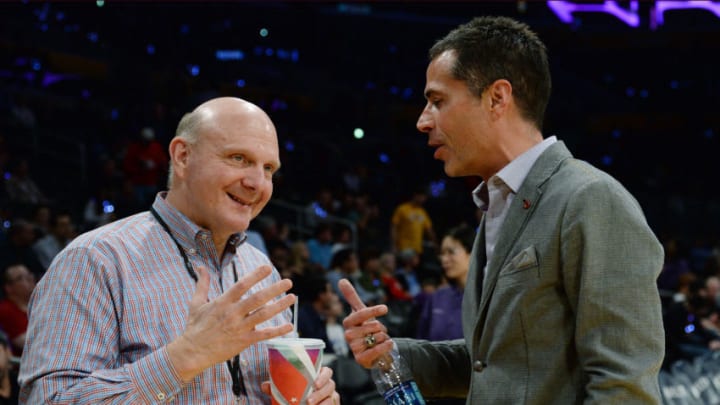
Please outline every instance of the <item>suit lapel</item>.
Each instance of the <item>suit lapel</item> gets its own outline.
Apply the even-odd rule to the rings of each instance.
[[[481,218],[479,229],[475,239],[471,255],[470,267],[466,284],[469,294],[464,294],[464,299],[468,299],[469,308],[475,311],[479,304],[481,296],[482,278],[482,273],[486,262],[485,241],[485,234],[484,230],[485,216]]]
[[[500,272],[512,248],[516,243],[529,219],[540,201],[543,185],[557,169],[563,160],[572,157],[562,141],[558,141],[543,152],[532,167],[510,206],[507,214],[499,232],[498,239],[494,252],[494,256],[488,266],[482,288],[478,310],[476,326],[481,328],[485,321],[487,308]],[[484,231],[482,251],[485,259],[484,238]],[[478,277],[482,276],[482,268],[478,268],[479,272]]]

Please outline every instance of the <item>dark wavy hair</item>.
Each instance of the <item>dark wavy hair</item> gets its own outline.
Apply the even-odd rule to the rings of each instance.
[[[465,224],[460,225],[452,228],[445,233],[445,236],[448,236],[460,242],[460,243],[465,249],[469,253],[471,252],[476,234],[476,230]]]
[[[486,16],[477,17],[453,30],[435,43],[429,51],[430,61],[434,59],[444,52],[451,50],[456,53],[456,61],[452,71],[454,78],[466,82],[471,92],[479,97],[491,84],[500,79],[506,79],[511,83],[515,100],[524,118],[533,123],[538,129],[542,129],[545,112],[551,92],[551,78],[546,47],[536,34],[525,24],[507,17]]]

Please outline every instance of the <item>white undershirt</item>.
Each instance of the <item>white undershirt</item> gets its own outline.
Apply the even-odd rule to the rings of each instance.
[[[477,206],[485,212],[485,234],[486,264],[483,270],[483,276],[493,257],[494,250],[500,230],[515,195],[524,181],[531,168],[542,153],[551,145],[557,141],[556,136],[551,136],[529,149],[509,163],[487,181],[483,181],[473,192],[473,198]]]

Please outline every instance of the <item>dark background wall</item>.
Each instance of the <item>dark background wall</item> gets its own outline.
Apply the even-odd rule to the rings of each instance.
[[[564,25],[544,2],[457,3],[421,2],[173,2],[26,2],[0,2],[0,105],[3,135],[13,147],[31,157],[36,180],[61,203],[78,208],[92,192],[92,179],[103,159],[115,155],[144,126],[151,125],[166,146],[181,115],[205,99],[218,95],[235,95],[262,105],[276,122],[283,149],[283,171],[276,188],[276,198],[305,204],[322,184],[339,188],[342,174],[360,164],[370,172],[370,191],[386,213],[407,195],[410,185],[422,182],[442,191],[428,205],[440,228],[475,215],[469,192],[478,179],[447,179],[414,123],[424,104],[422,95],[428,47],[458,24],[482,14],[504,14],[528,22],[548,45],[555,85],[543,133],[564,139],[574,153],[618,177],[639,199],[657,233],[680,233],[691,239],[700,234],[716,234],[720,220],[716,175],[719,170],[720,88],[718,56],[720,48],[720,19],[708,10],[667,11],[664,25],[652,30],[649,18],[654,2],[639,2],[640,26],[632,29],[610,14],[578,13],[573,23]],[[31,130],[18,129],[6,109],[25,99],[37,115],[37,126]],[[364,128],[365,137],[358,141],[351,136],[355,127]],[[231,56],[243,55],[241,60],[218,60],[220,50]]]

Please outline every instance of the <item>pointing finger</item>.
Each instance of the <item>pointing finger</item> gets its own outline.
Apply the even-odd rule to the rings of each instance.
[[[338,284],[339,289],[345,298],[347,302],[351,307],[353,311],[358,311],[366,307],[350,282],[346,279],[341,279]]]

